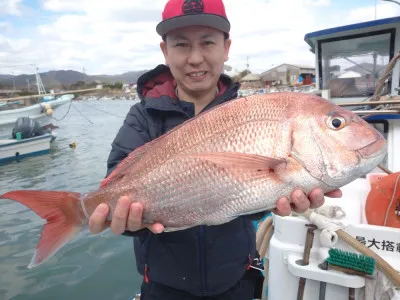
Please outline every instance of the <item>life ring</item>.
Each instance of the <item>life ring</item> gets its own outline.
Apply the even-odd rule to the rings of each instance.
[[[368,224],[382,226],[400,228],[400,171],[389,175],[372,177],[370,181],[371,186],[370,191],[366,199],[365,210],[366,217]]]

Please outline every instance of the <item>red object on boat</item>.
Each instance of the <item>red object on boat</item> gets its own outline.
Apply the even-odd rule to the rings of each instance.
[[[365,210],[366,217],[368,224],[389,227],[400,228],[400,171],[389,175],[370,175],[371,189],[366,199]]]

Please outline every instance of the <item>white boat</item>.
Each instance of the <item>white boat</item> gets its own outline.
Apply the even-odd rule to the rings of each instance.
[[[357,275],[348,275],[342,272],[333,270],[322,270],[319,265],[326,259],[328,248],[333,247],[358,253],[354,248],[343,242],[340,238],[336,241],[326,241],[320,230],[315,231],[308,265],[302,265],[307,229],[305,225],[311,223],[305,217],[299,216],[282,217],[274,215],[273,220],[274,231],[265,257],[268,261],[267,275],[268,273],[267,288],[262,299],[275,300],[287,299],[328,300],[348,300],[350,291],[355,293],[355,299],[400,299],[398,293],[391,289],[382,273],[375,273],[373,280]],[[305,40],[315,54],[317,86],[323,96],[341,105],[351,102],[361,102],[372,95],[377,85],[377,81],[388,63],[400,50],[400,17],[396,17],[332,28],[310,33],[305,36]],[[381,170],[376,169],[364,178],[360,178],[342,188],[343,196],[340,200],[327,198],[324,207],[331,205],[339,206],[345,212],[345,217],[339,221],[345,224],[344,230],[380,256],[399,273],[400,271],[400,228],[368,224],[365,211],[367,197],[371,187],[369,179],[373,173],[384,175]],[[395,108],[389,113],[376,111],[365,119],[384,133],[388,143],[388,154],[382,166],[394,172],[400,172],[400,159],[398,155],[400,147],[400,113]],[[400,78],[400,61],[394,67],[387,93],[397,97]],[[306,279],[303,297],[299,297],[300,278]],[[353,105],[350,109],[365,117],[366,113],[359,110]],[[387,211],[392,214],[398,214],[397,210]],[[320,290],[321,282],[327,285]],[[320,292],[325,290],[325,295],[320,297]],[[387,295],[382,294],[385,290]]]
[[[28,117],[38,122],[43,127],[51,125],[53,119],[51,116],[55,109],[65,104],[71,104],[74,94],[66,94],[57,97],[52,89],[51,94],[47,94],[39,73],[37,67],[35,66],[36,83],[38,94],[35,98],[38,103],[25,105],[24,99],[14,98],[13,101],[0,101],[0,138],[6,139],[11,137],[12,130],[17,119],[21,117]],[[9,105],[16,105],[17,107],[9,108]]]
[[[51,124],[53,120],[51,116],[48,112],[49,107],[53,111],[59,107],[66,104],[70,104],[75,95],[72,94],[67,94],[60,96],[53,100],[42,102],[28,106],[14,109],[0,110],[0,138],[7,138],[11,137],[12,130],[17,119],[21,117],[28,117],[39,122],[39,124],[43,127]]]
[[[23,159],[28,157],[44,155],[50,153],[51,147],[51,143],[55,138],[53,134],[47,133],[40,136],[20,140],[14,139],[8,139],[0,140],[0,164],[7,163],[14,161],[19,161]]]

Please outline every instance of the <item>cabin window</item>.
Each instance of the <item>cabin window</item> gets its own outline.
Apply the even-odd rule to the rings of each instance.
[[[391,58],[394,56],[394,30],[386,30],[384,31],[330,39],[319,41],[319,70],[322,75],[320,79],[320,89],[330,89],[331,97],[334,98],[369,97],[373,95],[378,82]]]

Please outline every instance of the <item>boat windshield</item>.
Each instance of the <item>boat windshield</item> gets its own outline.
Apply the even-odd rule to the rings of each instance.
[[[327,40],[321,43],[322,56],[321,59],[322,79],[322,89],[330,89],[331,93],[331,97],[339,98],[358,97],[368,97],[373,95],[380,77],[381,77],[390,59],[391,49],[391,32],[383,32],[381,33],[370,33],[366,36],[361,36],[356,38],[350,37],[344,37],[337,39],[331,41]]]

